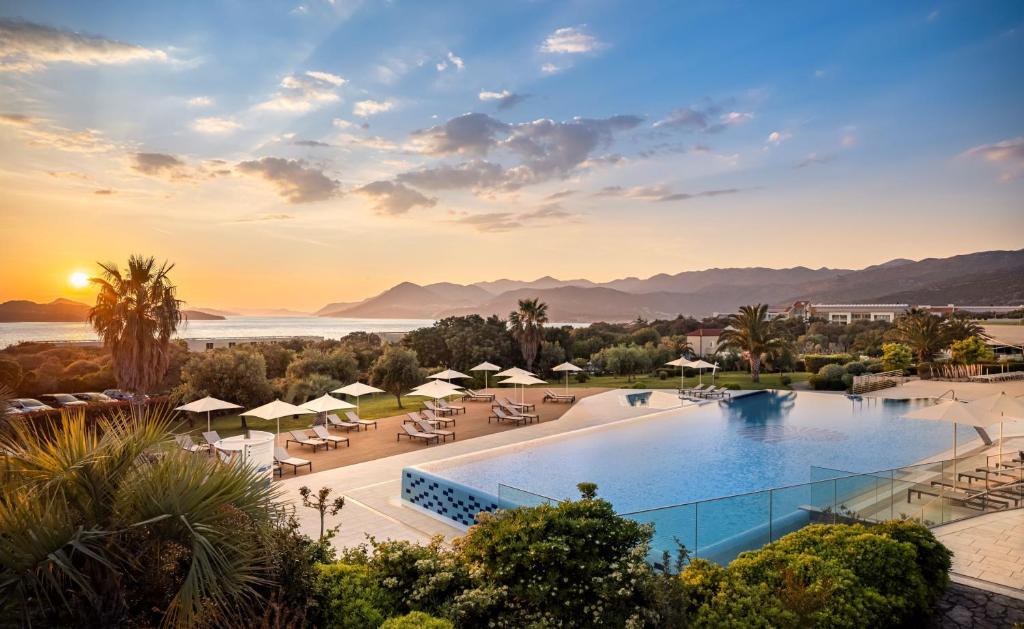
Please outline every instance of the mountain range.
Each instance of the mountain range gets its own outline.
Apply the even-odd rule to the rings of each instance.
[[[14,300],[0,303],[0,322],[81,322],[86,321],[90,305],[63,298],[59,298],[49,303],[40,303],[24,300]],[[183,310],[183,314],[189,320],[224,320],[224,316],[196,310]]]
[[[517,308],[518,299],[537,298],[546,303],[551,322],[628,321],[637,318],[673,318],[679,314],[705,316],[718,312],[733,312],[742,304],[763,303],[780,306],[804,299],[823,303],[898,303],[944,305],[1016,305],[1024,303],[1024,249],[1013,251],[991,251],[915,261],[901,258],[858,270],[797,267],[781,269],[763,268],[721,268],[655,275],[645,279],[630,277],[599,283],[583,279],[561,280],[548,276],[532,281],[502,279],[465,285],[446,283],[419,285],[406,281],[361,302],[339,302],[326,305],[314,314],[329,317],[430,319],[453,315],[476,314],[505,316]]]

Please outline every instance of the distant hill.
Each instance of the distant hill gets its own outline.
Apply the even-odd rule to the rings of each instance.
[[[242,316],[241,314],[236,312],[225,310],[213,308],[202,307],[198,307],[194,310],[213,315],[218,315],[224,317],[233,317]]]
[[[993,251],[916,261],[898,258],[859,270],[797,267],[781,269],[762,268],[720,268],[655,275],[645,279],[630,277],[597,284],[588,280],[561,280],[547,276],[532,281],[500,280],[465,285],[442,283],[421,286],[406,281],[376,296],[354,304],[331,304],[320,311],[328,316],[378,318],[430,318],[469,313],[506,315],[515,309],[519,299],[536,297],[548,304],[551,321],[624,321],[636,318],[674,317],[679,314],[704,316],[717,312],[733,312],[742,304],[757,303],[787,305],[801,298],[821,302],[891,302],[938,305],[957,303],[963,305],[1016,305],[1024,301],[1024,251]]]
[[[90,306],[80,302],[60,298],[48,303],[40,303],[24,300],[9,301],[0,304],[0,322],[82,322],[86,320]],[[196,310],[184,310],[183,313],[188,320],[221,320],[225,317]]]

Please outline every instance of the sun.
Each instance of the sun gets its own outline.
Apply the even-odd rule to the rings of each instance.
[[[79,289],[87,287],[91,281],[89,277],[85,272],[75,271],[69,277],[69,283],[75,288]]]

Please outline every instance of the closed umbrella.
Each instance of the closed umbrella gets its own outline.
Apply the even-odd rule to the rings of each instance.
[[[262,419],[269,420],[273,419],[277,420],[277,434],[280,435],[280,418],[297,415],[303,415],[311,412],[307,409],[276,399],[274,401],[254,409],[240,413],[240,415],[257,417]]]
[[[959,423],[976,427],[985,427],[999,420],[987,412],[975,407],[971,406],[963,401],[954,399],[945,401],[905,414],[902,418],[937,421],[945,421],[953,424],[953,482],[955,487],[957,482],[957,470],[956,451],[957,447],[956,428]]]
[[[239,405],[208,396],[178,407],[174,410],[193,412],[206,412],[207,416],[207,432],[211,431],[210,416],[210,411],[238,408],[243,408]]]
[[[357,415],[359,411],[359,399],[362,395],[379,393],[383,393],[383,390],[360,382],[356,382],[332,391],[332,393],[337,393],[347,395],[351,395],[357,398]]]
[[[489,362],[485,361],[474,367],[469,370],[472,371],[481,371],[485,372],[485,390],[488,386],[488,372],[501,370],[500,366],[495,365]]]
[[[1024,421],[1024,402],[1017,398],[1007,395],[1004,391],[1000,393],[975,400],[967,404],[998,417],[1000,425],[999,446],[999,462],[1002,463],[1003,445],[1003,425],[1005,421]]]
[[[544,380],[540,379],[528,374],[522,374],[507,378],[499,383],[504,384],[522,385],[520,404],[524,402],[525,394],[525,386],[528,386],[538,384],[547,384]]]
[[[569,373],[572,372],[578,372],[583,370],[581,368],[569,362],[565,362],[552,368],[552,371],[561,372],[565,372],[565,391],[568,395]]]
[[[680,389],[684,389],[684,383],[685,373],[683,367],[691,366],[691,362],[684,357],[665,363],[665,365],[670,366],[676,366],[680,368],[681,372]]]

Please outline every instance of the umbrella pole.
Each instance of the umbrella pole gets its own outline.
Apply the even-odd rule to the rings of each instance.
[[[1003,445],[1003,422],[1001,419],[1000,423],[999,446],[997,463],[996,467],[998,468],[1002,463]]]
[[[207,433],[211,431],[210,415],[210,411],[207,411],[208,429]]]
[[[953,424],[953,487],[956,488],[957,486],[957,443],[956,436],[957,424],[955,421]]]

